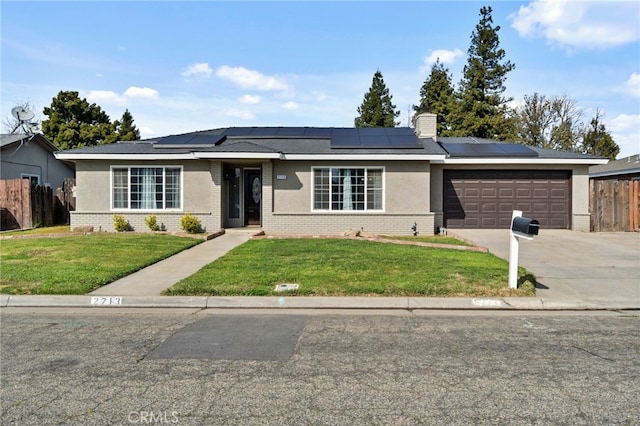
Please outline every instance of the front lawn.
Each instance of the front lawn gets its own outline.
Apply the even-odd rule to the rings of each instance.
[[[115,234],[98,233],[89,235],[63,236],[35,238],[16,238],[0,240],[0,293],[13,294],[85,294],[178,252],[202,242],[198,239],[166,235],[144,234]]]
[[[303,295],[336,296],[373,295],[390,296],[530,296],[535,294],[534,285],[530,282],[516,290],[508,289],[508,263],[489,253],[345,239],[262,239],[250,241],[234,249],[221,258],[165,291],[166,295],[222,296],[235,295]],[[275,284],[295,283],[300,285],[299,290],[283,293],[273,292]],[[527,274],[526,270],[520,269],[520,276]]]

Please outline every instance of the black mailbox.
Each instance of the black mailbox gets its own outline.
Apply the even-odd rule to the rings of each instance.
[[[511,230],[514,232],[527,235],[538,235],[539,229],[539,223],[537,220],[524,217],[514,217],[513,220]]]

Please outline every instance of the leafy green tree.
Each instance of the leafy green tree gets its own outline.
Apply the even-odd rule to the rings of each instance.
[[[371,89],[364,95],[364,99],[361,105],[357,110],[359,115],[354,121],[355,127],[394,127],[400,123],[395,120],[401,113],[392,102],[392,96],[389,91],[384,82],[382,74],[378,69],[373,77]]]
[[[114,142],[118,139],[118,135],[115,124],[111,122],[109,117],[96,103],[90,104],[84,99],[79,98],[78,92],[72,91],[60,91],[57,96],[53,99],[50,107],[45,107],[43,112],[50,118],[42,122],[43,133],[59,148],[63,150]]]
[[[605,125],[601,122],[602,114],[598,108],[595,115],[591,120],[589,128],[585,130],[582,136],[581,152],[609,158],[611,160],[615,160],[620,151],[620,148],[606,129]]]
[[[451,126],[449,122],[451,114],[455,107],[455,95],[451,80],[451,75],[448,68],[443,65],[438,59],[432,66],[430,74],[424,83],[420,90],[420,104],[413,107],[416,114],[425,113],[433,113],[437,115],[437,134],[441,136],[450,136],[451,130]]]
[[[451,124],[456,135],[461,136],[471,136],[483,138],[495,138],[503,140],[509,137],[511,123],[509,122],[507,104],[512,99],[503,97],[507,73],[514,69],[515,65],[509,61],[504,61],[505,51],[500,46],[498,33],[501,26],[493,26],[492,7],[481,7],[480,12],[480,20],[472,34],[467,63],[464,68],[457,95],[459,107]]]
[[[131,114],[128,109],[124,112],[121,120],[115,122],[118,135],[118,140],[123,141],[131,141],[140,139],[140,132],[133,123],[134,122],[133,118]]]

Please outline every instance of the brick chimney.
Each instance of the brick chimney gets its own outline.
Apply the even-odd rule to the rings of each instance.
[[[416,135],[420,138],[432,138],[437,141],[437,115],[432,113],[421,113],[414,116],[415,131]]]

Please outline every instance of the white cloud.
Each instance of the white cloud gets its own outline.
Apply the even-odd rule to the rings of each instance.
[[[326,93],[318,91],[312,91],[311,94],[315,99],[317,101],[321,102],[326,100],[327,98],[327,97]]]
[[[640,98],[640,74],[635,72],[631,74],[628,80],[618,87],[616,89],[617,92],[626,94],[632,97]]]
[[[247,110],[231,109],[229,109],[225,111],[225,115],[231,117],[239,118],[245,120],[251,120],[255,118],[255,116],[251,111]]]
[[[267,76],[257,71],[247,69],[243,67],[231,67],[224,65],[217,70],[216,74],[219,78],[230,81],[235,84],[245,89],[254,89],[267,91],[272,90],[282,91],[288,89],[287,84],[275,77],[271,76]]]
[[[90,101],[99,104],[108,104],[122,106],[127,105],[128,102],[133,99],[146,99],[155,100],[159,99],[159,92],[151,88],[131,86],[121,95],[113,91],[108,91],[94,90],[90,91],[86,97]]]
[[[620,146],[620,152],[617,158],[621,158],[640,153],[640,114],[620,114],[607,124],[607,130],[609,130],[614,140]]]
[[[512,22],[512,27],[517,30],[520,36],[529,38],[542,37],[553,44],[557,44],[566,48],[603,49],[634,42],[640,39],[637,17],[640,12],[640,2],[592,2],[564,0],[537,0],[532,2],[527,6],[521,6],[518,11],[509,16]]]
[[[146,126],[143,126],[138,128],[140,132],[142,140],[143,139],[153,137],[154,134],[155,136],[155,132],[151,128]]]
[[[463,55],[463,52],[457,48],[453,50],[439,49],[431,51],[431,54],[427,57],[424,60],[425,65],[429,67],[433,64],[439,59],[440,63],[445,64],[450,64],[454,63],[457,57]]]
[[[87,99],[98,104],[102,102],[118,104],[122,104],[126,101],[123,97],[112,91],[107,91],[93,90],[87,95]]]
[[[283,108],[289,110],[293,110],[298,108],[299,106],[296,102],[290,101],[282,105]]]
[[[139,87],[131,86],[124,92],[124,96],[128,98],[159,99],[159,92],[154,89],[149,88],[145,87]]]
[[[634,129],[640,129],[640,114],[631,114],[633,115],[625,114],[621,114],[612,120],[611,125],[611,130],[613,131],[622,132]]]
[[[251,105],[259,103],[261,99],[259,96],[251,95],[243,95],[238,101],[242,103]]]
[[[208,79],[211,75],[213,71],[210,67],[208,63],[195,63],[197,64],[192,64],[187,67],[186,70],[181,73],[182,76],[187,78],[192,77]]]

